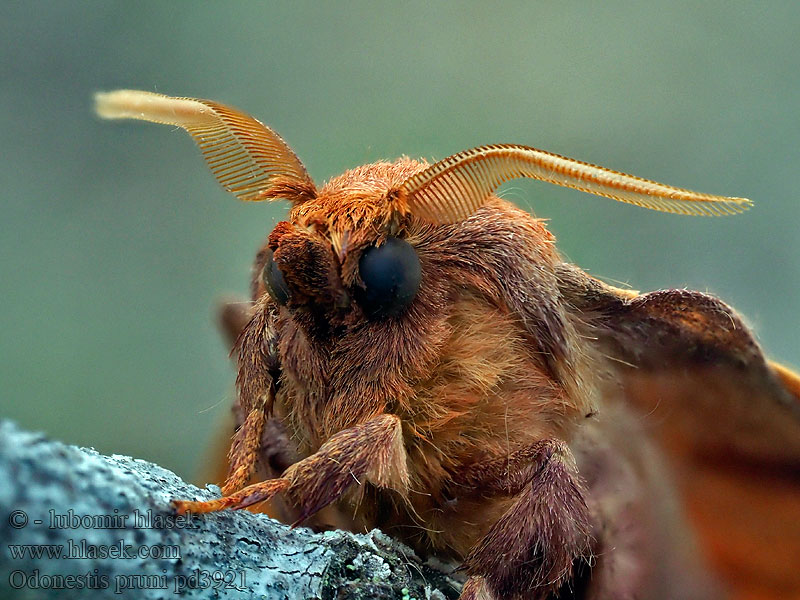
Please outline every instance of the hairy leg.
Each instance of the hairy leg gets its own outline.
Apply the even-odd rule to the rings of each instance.
[[[366,422],[337,433],[322,445],[316,453],[290,466],[281,477],[257,483],[226,495],[219,499],[202,502],[177,500],[172,502],[179,512],[205,513],[230,508],[240,509],[270,499],[278,493],[285,492],[299,509],[297,524],[341,496],[348,487],[354,483],[369,482],[377,486],[395,489],[402,494],[406,493],[408,482],[405,450],[403,444],[400,418],[385,414],[373,418]]]
[[[228,495],[243,487],[254,471],[262,445],[262,440],[268,420],[266,409],[267,399],[250,409],[243,422],[235,432],[228,456],[229,465],[227,478],[222,488],[223,495]],[[274,388],[269,391],[274,396]]]
[[[229,495],[243,487],[254,472],[268,420],[271,416],[280,378],[280,364],[277,349],[278,338],[273,325],[274,318],[261,301],[246,311],[252,317],[239,333],[232,352],[236,353],[239,370],[236,383],[238,391],[236,406],[237,420],[240,424],[234,436],[229,455],[229,469],[226,481],[222,488],[223,495]],[[238,327],[244,316],[233,310],[236,316],[229,319],[230,334]]]
[[[514,503],[473,549],[465,561],[465,568],[470,577],[462,593],[462,600],[523,598],[528,599],[544,599],[557,591],[573,577],[573,565],[590,554],[591,519],[574,459],[567,445],[560,440],[546,439],[503,457],[470,466],[454,477],[454,484],[480,490],[485,494],[516,496]]]

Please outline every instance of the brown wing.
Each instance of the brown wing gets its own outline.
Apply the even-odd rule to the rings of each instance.
[[[670,455],[689,514],[700,534],[701,542],[713,566],[731,588],[733,599],[800,598],[800,377],[787,368],[768,361],[748,328],[731,308],[709,295],[683,290],[669,290],[640,295],[611,288],[567,266],[562,273],[563,292],[589,319],[605,353],[616,363],[625,399],[640,412],[643,420]]]

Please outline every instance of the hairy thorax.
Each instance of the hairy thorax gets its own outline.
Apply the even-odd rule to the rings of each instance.
[[[463,484],[464,474],[547,438],[569,441],[577,425],[593,406],[589,366],[571,314],[559,301],[555,269],[560,260],[544,224],[499,199],[493,199],[473,218],[451,226],[434,227],[414,219],[402,222],[403,235],[419,257],[422,279],[414,301],[402,314],[386,319],[370,319],[351,304],[335,302],[340,296],[314,295],[317,288],[357,289],[356,258],[364,244],[373,244],[387,189],[425,166],[412,160],[364,166],[329,183],[316,198],[294,209],[291,222],[278,225],[268,241],[293,288],[304,292],[274,312],[281,372],[274,408],[303,457],[311,456],[335,435],[386,413],[400,418],[408,478],[399,486],[354,485],[338,504],[358,530],[379,527],[418,548],[463,558],[508,508],[513,494],[491,493]],[[506,241],[503,246],[483,242],[489,236]]]
[[[404,540],[420,551],[435,550],[441,554],[463,557],[514,499],[504,495],[485,497],[480,489],[472,489],[453,482],[463,472],[546,438],[570,439],[584,403],[572,397],[546,371],[540,357],[530,350],[520,320],[474,293],[461,290],[446,313],[426,326],[426,353],[419,352],[409,366],[383,363],[374,370],[368,349],[361,352],[360,360],[344,359],[335,350],[322,357],[302,350],[293,361],[294,352],[304,347],[305,333],[288,321],[282,322],[288,356],[284,356],[286,369],[275,410],[284,415],[291,436],[306,455],[316,451],[334,429],[341,429],[387,411],[402,418],[410,485],[407,491],[358,486],[338,504],[355,529],[366,530],[378,527]],[[304,370],[290,370],[295,363]]]

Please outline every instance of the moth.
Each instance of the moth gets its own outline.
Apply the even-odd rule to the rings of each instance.
[[[732,215],[748,209],[750,200],[695,193],[524,146],[503,144],[473,148],[431,164],[408,158],[359,166],[317,187],[292,149],[273,131],[247,114],[215,102],[124,90],[96,95],[97,111],[104,118],[133,118],[181,127],[193,137],[213,173],[226,190],[244,201],[283,200],[290,204],[288,217],[274,227],[256,257],[247,308],[227,313],[238,362],[236,413],[238,418],[221,498],[212,501],[174,500],[177,511],[199,513],[242,508],[271,500],[288,523],[329,523],[359,531],[377,527],[424,553],[461,562],[466,578],[461,599],[628,598],[712,598],[731,590],[787,597],[797,591],[800,548],[800,376],[768,360],[735,310],[708,294],[679,289],[642,294],[609,286],[561,258],[543,222],[494,195],[500,183],[519,177],[534,178],[651,209],[686,215]]]

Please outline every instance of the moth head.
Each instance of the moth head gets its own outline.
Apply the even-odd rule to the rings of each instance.
[[[337,320],[357,302],[363,316],[377,319],[398,315],[413,299],[420,284],[420,264],[416,252],[406,239],[405,225],[408,219],[399,215],[387,200],[388,190],[398,188],[409,176],[420,171],[422,164],[408,160],[393,164],[381,163],[345,173],[318,190],[301,161],[277,133],[253,118],[235,109],[207,100],[169,97],[147,92],[121,90],[96,95],[97,113],[104,118],[133,118],[182,127],[193,137],[214,175],[225,189],[243,201],[286,200],[291,204],[289,218],[276,226],[257,258],[253,289],[256,298],[267,292],[277,304],[298,311],[321,313],[327,318]]]
[[[278,134],[252,117],[232,108],[207,100],[169,97],[149,92],[123,90],[96,95],[97,113],[104,118],[131,118],[179,126],[192,135],[214,175],[225,189],[244,201],[287,200],[291,205],[289,218],[276,226],[257,258],[253,287],[254,297],[268,293],[275,303],[298,313],[316,315],[335,325],[345,325],[357,319],[383,320],[400,317],[412,305],[424,278],[414,236],[423,227],[452,226],[469,218],[488,202],[502,182],[521,177],[538,179],[655,210],[690,215],[727,215],[747,210],[750,200],[704,194],[649,181],[526,146],[496,145],[478,147],[454,155],[432,164],[405,159],[391,163],[374,163],[347,172],[318,189],[300,160]]]
[[[427,165],[408,159],[402,159],[393,163],[381,162],[357,168],[327,182],[314,196],[292,206],[287,220],[276,225],[258,256],[254,270],[253,295],[257,298],[267,292],[277,304],[299,312],[322,314],[327,322],[343,325],[365,319],[376,321],[400,316],[415,299],[421,283],[422,270],[414,235],[424,224],[409,215],[399,215],[387,200],[387,193]]]

